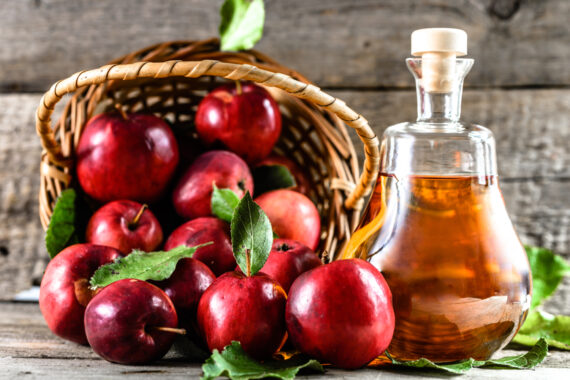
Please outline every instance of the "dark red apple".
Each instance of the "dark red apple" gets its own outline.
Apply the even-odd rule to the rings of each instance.
[[[229,272],[218,278],[204,293],[199,303],[198,312],[198,324],[201,332],[210,350],[216,349],[221,350],[233,341],[239,341],[245,352],[257,359],[267,359],[282,346],[286,337],[285,322],[284,317],[286,301],[286,294],[282,287],[274,280],[263,274],[256,274],[249,277],[240,272]]]
[[[233,153],[226,151],[217,150],[201,154],[186,171],[179,181],[173,193],[173,203],[178,214],[187,220],[212,215],[211,206],[211,197],[214,183],[219,188],[228,188],[232,190],[241,198],[248,191],[253,194],[253,178],[247,165],[243,160]]]
[[[154,115],[132,113],[124,116],[117,112],[99,114],[88,121],[81,136],[77,150],[77,177],[82,188],[90,196],[100,202],[108,202],[113,200],[126,199],[147,203],[156,201],[163,194],[175,172],[179,157],[177,142],[168,124]]]
[[[201,261],[207,265],[213,272],[217,276],[234,269],[236,265],[230,238],[230,228],[229,224],[214,217],[202,217],[190,221],[177,228],[170,236],[166,242],[164,248],[167,251],[182,245],[191,247],[208,242],[213,242],[213,244],[200,248],[194,253],[193,258]]]
[[[299,275],[318,266],[322,265],[321,261],[315,253],[308,247],[296,241],[288,239],[274,239],[271,252],[264,266],[262,267],[261,272],[278,281],[287,293],[288,293],[292,283]]]
[[[298,166],[295,162],[288,158],[284,156],[280,156],[275,154],[271,154],[271,155],[259,162],[256,167],[262,166],[277,165],[282,165],[286,167],[289,171],[293,177],[297,185],[289,190],[297,191],[305,195],[309,196],[309,191],[311,187],[309,178],[306,172]]]
[[[304,195],[300,193],[290,190],[281,189],[268,192],[261,195],[254,200],[262,209],[266,214],[272,225],[274,232],[281,238],[295,240],[304,244],[314,251],[317,247],[320,240],[320,217],[317,209],[311,200]]]
[[[139,249],[148,252],[153,251],[159,247],[162,242],[163,236],[162,230],[158,221],[152,212],[146,208],[148,206],[129,200],[119,200],[108,203],[95,212],[88,224],[86,232],[86,240],[90,243],[103,245],[113,247],[125,254],[129,254],[134,249]]]
[[[87,344],[84,328],[84,312],[94,293],[89,287],[89,279],[99,267],[121,257],[121,253],[114,248],[90,244],[77,244],[63,250],[49,262],[41,282],[39,302],[40,309],[48,326],[53,333],[65,339],[81,344]]]
[[[160,359],[165,355],[172,345],[175,337],[175,333],[165,330],[176,329],[178,322],[177,316],[173,303],[161,289],[144,281],[133,279],[123,279],[109,285],[94,297],[85,311],[85,330],[89,344],[98,355],[111,362],[126,364],[140,364]]]
[[[395,323],[391,292],[381,273],[369,263],[359,258],[332,262],[305,273],[297,278],[290,289],[286,312],[287,327],[290,340],[300,351],[318,359],[342,368],[353,369],[363,366],[384,352],[392,339]]]
[[[197,132],[200,138],[205,144],[210,145],[218,142],[241,157],[250,164],[259,161],[269,155],[278,139],[281,132],[281,117],[278,105],[268,92],[262,87],[249,82],[237,82],[220,86],[209,93],[200,103],[196,113],[195,122]]]
[[[212,271],[202,262],[193,258],[187,258],[179,261],[173,274],[166,280],[154,283],[164,290],[175,306],[180,323],[185,326],[194,325],[198,307],[198,303],[202,295],[205,291],[214,281],[216,277]]]

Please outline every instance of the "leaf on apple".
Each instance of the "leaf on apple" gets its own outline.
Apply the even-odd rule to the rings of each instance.
[[[234,211],[238,204],[240,200],[238,196],[235,192],[230,189],[219,189],[214,182],[211,201],[211,205],[212,213],[218,218],[227,222],[231,222]]]
[[[560,256],[555,254],[550,250],[543,248],[528,246],[524,246],[529,260],[533,282],[533,290],[531,308],[538,306],[547,298],[553,294],[565,275],[570,273],[570,265]]]
[[[265,12],[263,0],[225,0],[220,10],[221,21],[219,29],[221,44],[220,49],[223,51],[237,51],[250,49],[262,38],[264,24]]]
[[[264,265],[270,253],[273,241],[273,234],[270,221],[263,211],[253,200],[248,190],[245,195],[239,202],[234,212],[231,222],[231,237],[233,250],[236,261],[243,273],[250,275],[257,273]]]
[[[213,350],[212,354],[202,366],[203,375],[201,380],[211,380],[223,376],[233,379],[247,380],[249,379],[274,378],[286,380],[294,379],[297,374],[300,370],[305,369],[321,373],[325,372],[323,366],[316,360],[308,358],[302,355],[296,355],[286,360],[267,360],[261,363],[253,359],[246,354],[239,343],[234,341],[220,352],[217,349]]]
[[[449,364],[437,364],[427,359],[423,358],[412,361],[399,361],[393,358],[387,353],[387,355],[391,360],[393,365],[400,366],[418,368],[428,368],[435,369],[454,374],[462,374],[473,368],[513,369],[530,369],[541,363],[548,353],[548,344],[544,339],[540,339],[527,353],[519,355],[504,357],[504,358],[479,361],[472,358],[458,362]]]
[[[262,165],[253,169],[252,174],[254,181],[254,187],[256,196],[266,192],[279,189],[283,189],[295,187],[297,185],[293,176],[286,166],[278,164],[273,164],[271,165]]]
[[[61,194],[57,200],[45,237],[46,248],[49,254],[52,259],[65,248],[69,246],[80,242],[79,235],[76,226],[76,205],[77,195],[74,189],[66,189]]]
[[[162,281],[168,279],[174,272],[177,264],[180,259],[192,257],[196,250],[213,243],[209,242],[193,247],[180,246],[168,251],[144,252],[139,250],[135,250],[127,256],[120,258],[113,262],[100,267],[93,275],[90,280],[90,284],[92,289],[102,288],[116,281],[123,279],[132,279]]]

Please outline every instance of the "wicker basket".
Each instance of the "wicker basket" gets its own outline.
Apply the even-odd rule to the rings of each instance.
[[[41,159],[40,216],[44,229],[48,225],[56,199],[65,188],[78,186],[74,178],[74,154],[85,122],[95,114],[104,111],[115,103],[121,104],[127,111],[153,113],[168,120],[178,130],[187,131],[189,138],[196,139],[193,123],[193,116],[199,102],[208,91],[228,80],[249,80],[265,86],[279,104],[283,119],[282,134],[275,148],[277,154],[286,155],[308,171],[312,184],[310,196],[317,206],[322,218],[321,239],[318,250],[325,259],[332,259],[347,242],[358,221],[363,204],[363,200],[376,178],[379,163],[378,140],[365,119],[337,99],[323,92],[299,74],[280,65],[256,51],[233,53],[219,51],[217,39],[195,42],[188,41],[159,44],[128,55],[98,69],[80,72],[54,84],[42,98],[36,114],[36,128],[44,148]],[[365,147],[364,171],[360,177],[357,158],[345,124],[355,129]],[[71,94],[56,125],[52,129],[51,118],[55,105],[67,94]]]

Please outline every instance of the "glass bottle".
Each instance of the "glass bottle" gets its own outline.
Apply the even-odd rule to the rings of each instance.
[[[449,362],[471,357],[480,360],[487,359],[511,340],[523,322],[530,305],[531,280],[528,260],[507,213],[498,182],[493,132],[484,127],[459,121],[463,80],[473,64],[473,59],[457,59],[456,55],[466,55],[467,35],[462,30],[436,28],[418,30],[412,34],[412,54],[422,56],[405,60],[416,80],[418,117],[416,122],[401,123],[388,128],[383,135],[379,178],[359,226],[342,254],[342,258],[357,257],[368,260],[382,272],[391,288],[396,319],[395,335],[388,351],[395,359],[412,360],[424,357],[436,362]]]

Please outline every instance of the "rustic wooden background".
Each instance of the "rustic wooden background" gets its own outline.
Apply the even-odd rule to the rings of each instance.
[[[469,35],[469,53],[477,62],[468,78],[463,105],[463,118],[488,126],[496,134],[501,186],[512,219],[523,242],[548,247],[570,258],[570,63],[569,0],[464,0],[460,1],[364,0],[266,0],[266,26],[264,36],[257,48],[286,65],[299,71],[367,117],[378,134],[387,126],[400,121],[414,119],[416,110],[413,81],[403,62],[409,54],[409,36],[413,30],[423,27],[445,26],[465,29]],[[54,82],[79,70],[97,67],[118,56],[160,41],[183,39],[201,39],[217,35],[219,0],[97,0],[2,0],[0,7],[0,300],[5,300],[38,281],[47,262],[42,230],[37,215],[40,145],[34,130],[34,112],[42,93]],[[570,280],[565,281],[562,292],[549,303],[552,311],[570,314]]]

